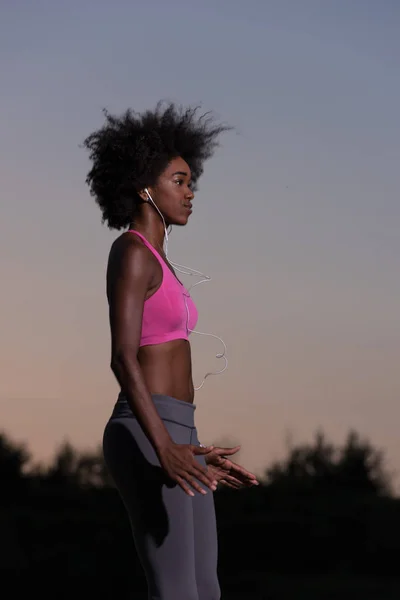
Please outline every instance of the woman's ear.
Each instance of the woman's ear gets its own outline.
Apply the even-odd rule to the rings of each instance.
[[[147,202],[149,201],[149,196],[147,191],[145,190],[148,188],[141,190],[138,193],[138,194],[142,200],[142,201]]]

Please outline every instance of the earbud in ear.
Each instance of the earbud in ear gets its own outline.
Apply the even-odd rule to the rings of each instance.
[[[146,203],[150,201],[150,196],[147,188],[146,188],[140,192],[140,196],[142,200],[142,201]],[[143,192],[145,195],[145,197],[142,197]]]

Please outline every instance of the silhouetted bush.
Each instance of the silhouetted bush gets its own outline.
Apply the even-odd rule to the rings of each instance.
[[[219,539],[219,572],[225,600],[236,598],[280,598],[311,599],[345,598],[346,586],[354,593],[354,581],[363,582],[373,575],[380,580],[376,600],[386,600],[397,583],[400,546],[400,501],[394,494],[384,466],[383,454],[354,432],[350,432],[343,446],[334,446],[319,432],[313,443],[290,448],[286,458],[269,466],[261,486],[239,491],[222,489],[215,494]],[[30,454],[24,445],[14,443],[3,433],[0,437],[0,461],[1,489],[0,524],[2,535],[1,573],[3,582],[10,578],[15,589],[26,584],[30,592],[39,590],[42,598],[56,592],[48,577],[64,582],[55,596],[80,598],[78,591],[90,584],[90,592],[98,598],[146,598],[146,587],[143,573],[135,552],[129,524],[122,502],[107,473],[100,447],[91,452],[80,452],[67,442],[56,450],[50,466],[33,465]],[[291,588],[286,579],[297,581],[297,588]],[[342,581],[344,586],[335,588],[333,581]],[[373,598],[363,591],[362,598]]]

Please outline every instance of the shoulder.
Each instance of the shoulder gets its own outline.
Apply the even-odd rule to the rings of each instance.
[[[120,275],[125,276],[145,278],[151,279],[157,266],[157,262],[151,252],[138,236],[125,232],[118,237],[112,244],[110,250],[108,260],[108,266],[107,270]]]

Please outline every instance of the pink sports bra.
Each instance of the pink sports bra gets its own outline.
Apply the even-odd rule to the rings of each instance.
[[[158,260],[162,269],[163,278],[160,286],[154,294],[145,300],[143,312],[140,346],[159,344],[177,339],[183,339],[187,340],[190,333],[196,326],[198,315],[196,307],[188,291],[172,272],[155,248],[150,244],[142,234],[135,230],[128,231],[138,236]]]

